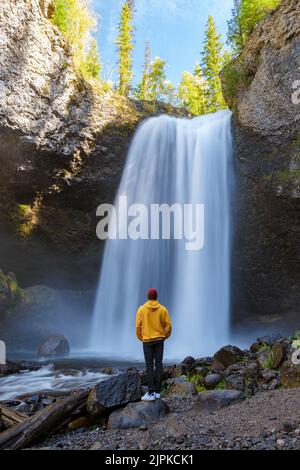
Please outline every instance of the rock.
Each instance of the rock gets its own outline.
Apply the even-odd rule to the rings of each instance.
[[[127,372],[116,376],[112,376],[107,379],[100,382],[93,388],[88,397],[87,404],[87,409],[89,414],[94,417],[98,416],[106,412],[110,408],[126,404],[140,399],[141,395],[141,387],[138,369],[127,369]]]
[[[1,269],[0,270],[0,313],[4,312],[9,305],[11,300],[10,291],[6,276],[5,275]]]
[[[186,376],[180,376],[180,377],[173,379],[169,379],[166,381],[167,387],[166,395],[171,396],[183,398],[187,398],[191,397],[196,394],[195,384],[187,380]]]
[[[85,428],[89,427],[90,423],[90,420],[86,417],[82,416],[72,421],[68,424],[68,430],[71,431],[77,430],[83,428]]]
[[[213,359],[212,357],[201,357],[203,358],[199,358],[195,359],[195,367],[202,367],[209,368],[211,366]]]
[[[242,392],[237,390],[213,390],[209,391],[202,392],[198,394],[197,399],[196,409],[202,413],[210,413],[217,410],[243,400],[244,396]]]
[[[277,439],[276,444],[276,445],[278,448],[282,448],[285,447],[285,440],[283,439]]]
[[[89,450],[103,450],[103,444],[100,442],[95,442],[90,448]]]
[[[105,374],[106,375],[112,375],[113,373],[113,369],[110,367],[106,367],[101,369],[101,373]]]
[[[287,359],[287,351],[288,347],[287,343],[283,342],[276,342],[272,345],[273,361],[273,367],[276,369],[280,367],[283,362]]]
[[[181,366],[181,372],[186,375],[191,373],[192,370],[196,367],[194,358],[190,356],[188,356],[182,361]]]
[[[261,345],[266,345],[271,346],[276,342],[278,342],[283,339],[282,335],[280,334],[270,334],[259,338],[257,338],[257,342]]]
[[[259,341],[255,341],[257,342],[252,343],[250,347],[250,351],[253,353],[257,353],[261,346],[260,342]]]
[[[235,373],[235,374],[228,375],[225,380],[226,388],[233,390],[245,391],[245,383],[243,377],[243,375]]]
[[[261,368],[265,369],[273,366],[273,360],[272,351],[271,349],[269,350],[263,350],[258,352],[256,356],[257,358],[257,362],[260,367]]]
[[[288,361],[285,361],[281,367],[280,370],[280,380],[281,384],[285,387],[299,387],[300,385],[300,364],[296,365],[295,365]]]
[[[6,429],[6,428],[3,421],[1,411],[0,409],[0,433]]]
[[[284,422],[283,423],[283,431],[288,432],[286,433],[290,433],[294,431],[296,427],[296,426],[294,422],[286,421]]]
[[[69,342],[65,336],[60,334],[56,334],[58,335],[53,335],[48,338],[44,343],[39,346],[37,353],[38,357],[56,357],[65,356],[69,355],[70,350],[70,346]]]
[[[272,381],[277,378],[277,373],[273,370],[270,369],[266,369],[262,371],[262,377],[264,382],[267,383],[268,383]]]
[[[244,354],[239,348],[235,346],[228,345],[223,347],[215,353],[212,364],[211,369],[212,371],[217,372],[225,370],[229,366],[238,362],[243,358]]]
[[[204,380],[204,384],[206,388],[210,390],[215,388],[222,380],[223,379],[221,374],[209,374],[205,376]]]
[[[182,439],[189,433],[189,429],[186,425],[182,420],[180,416],[175,413],[169,413],[164,419],[156,423],[151,425],[151,433],[150,431],[151,441],[157,440],[161,441],[162,437],[167,438],[167,439],[171,438],[177,441]]]
[[[108,422],[108,429],[122,429],[139,428],[142,426],[148,426],[152,423],[166,416],[170,411],[168,406],[164,400],[156,400],[153,402],[146,402],[130,403],[123,409],[114,411],[110,414]]]
[[[235,288],[232,297],[233,310],[232,315],[234,320],[257,321],[266,329],[271,327],[284,328],[287,324],[296,325],[298,321],[298,310],[300,302],[300,270],[295,265],[295,259],[298,259],[298,235],[300,227],[299,199],[300,195],[299,176],[300,163],[299,108],[295,96],[298,92],[299,70],[300,6],[299,0],[282,0],[280,7],[262,20],[249,37],[239,57],[226,66],[222,74],[225,95],[228,103],[234,107],[233,128],[235,142],[236,166],[239,183],[235,193],[235,200],[239,202],[235,216],[240,223],[236,224],[232,250],[232,272],[231,281]],[[226,68],[228,72],[229,87],[226,93]]]
[[[246,365],[244,369],[244,375],[246,379],[252,379],[256,381],[260,379],[261,377],[261,370],[259,366],[256,361],[252,361],[247,364]]]

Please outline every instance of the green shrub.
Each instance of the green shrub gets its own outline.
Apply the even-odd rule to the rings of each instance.
[[[274,360],[274,355],[272,351],[269,351],[268,354],[267,358],[262,364],[262,369],[271,369],[273,368]]]

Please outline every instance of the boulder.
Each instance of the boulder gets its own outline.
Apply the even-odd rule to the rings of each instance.
[[[167,390],[166,394],[169,396],[174,396],[182,398],[188,398],[196,394],[195,384],[187,380],[186,376],[180,376],[180,377],[172,379],[168,379],[165,383],[167,384]]]
[[[256,361],[252,361],[245,365],[244,370],[244,375],[245,379],[251,379],[256,381],[260,379],[261,377],[261,370],[257,362]]]
[[[195,358],[188,356],[182,361],[181,366],[181,372],[184,374],[189,374],[196,366],[195,362]]]
[[[46,341],[43,342],[39,347],[37,353],[38,357],[54,357],[65,356],[69,355],[70,350],[70,346],[69,342],[65,336],[60,334],[55,334],[57,335],[52,335],[48,337]]]
[[[277,342],[272,345],[273,361],[273,367],[276,369],[281,366],[281,365],[287,358],[288,343],[283,341],[279,341],[281,342]]]
[[[245,389],[245,384],[244,379],[242,374],[235,373],[226,377],[225,381],[226,387],[227,388],[231,390],[235,390],[244,391]]]
[[[271,349],[267,349],[269,350],[265,350],[259,351],[256,355],[256,359],[259,366],[263,369],[268,368],[273,366],[273,354]]]
[[[242,392],[237,390],[212,390],[199,393],[197,398],[196,409],[202,413],[210,413],[217,410],[243,400],[244,396]]]
[[[238,363],[243,358],[244,354],[239,348],[235,346],[228,345],[223,347],[215,353],[212,364],[211,369],[213,372],[217,372],[224,371],[228,367],[233,364]]]
[[[108,429],[125,429],[147,427],[151,424],[166,416],[170,411],[167,403],[163,400],[156,400],[152,402],[146,402],[130,403],[123,409],[114,411],[110,414],[108,422]]]
[[[126,404],[140,399],[141,395],[141,385],[138,369],[128,369],[125,373],[116,376],[112,376],[98,383],[91,391],[88,397],[87,404],[87,408],[89,415],[95,417],[105,413],[107,409]]]
[[[289,388],[296,387],[300,387],[300,364],[295,365],[289,361],[285,361],[280,369],[280,381],[283,386]]]
[[[270,335],[266,335],[259,338],[257,338],[257,342],[261,345],[265,345],[272,346],[274,343],[279,341],[283,339],[282,335],[280,334],[268,334]]]
[[[220,374],[209,374],[205,376],[204,380],[204,384],[206,388],[210,390],[215,388],[222,380],[222,375]]]

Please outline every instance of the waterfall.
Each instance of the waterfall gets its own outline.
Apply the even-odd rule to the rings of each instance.
[[[106,241],[92,323],[90,344],[92,350],[105,355],[128,358],[138,358],[142,356],[142,347],[135,335],[135,315],[138,306],[146,301],[145,294],[149,287],[157,288],[160,302],[169,309],[173,325],[173,332],[165,347],[165,356],[171,358],[182,358],[187,355],[201,356],[210,354],[228,342],[230,325],[230,203],[232,188],[233,163],[232,158],[231,111],[220,111],[214,114],[189,119],[181,119],[163,115],[147,119],[139,126],[132,141],[116,199],[116,207],[120,196],[127,195],[128,204],[141,203],[148,207],[152,204],[204,204],[204,248],[198,251],[189,251],[185,249],[186,240],[172,239],[122,239]]]

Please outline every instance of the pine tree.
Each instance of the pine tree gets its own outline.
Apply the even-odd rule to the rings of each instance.
[[[204,49],[202,53],[202,57],[203,61],[202,64],[204,75],[208,85],[207,94],[208,112],[214,112],[220,109],[226,109],[227,106],[223,97],[220,77],[220,73],[223,64],[222,53],[223,46],[220,39],[221,35],[218,35],[215,23],[213,17],[209,15],[205,36]]]
[[[160,57],[156,57],[149,65],[149,99],[155,103],[162,98],[166,91],[166,76],[165,69],[166,61],[162,60]]]
[[[181,81],[178,88],[178,98],[181,105],[194,115],[204,115],[207,111],[206,94],[207,88],[207,84],[203,76],[201,68],[199,64],[196,64],[195,69],[193,74],[189,72],[183,72]]]
[[[145,59],[144,63],[143,68],[142,80],[140,85],[141,97],[140,99],[145,100],[149,99],[149,76],[150,56],[150,45],[148,40],[147,39],[145,46]]]
[[[83,73],[88,76],[94,78],[99,78],[101,69],[101,65],[99,53],[96,40],[92,39],[90,42],[87,52],[82,65]]]
[[[132,52],[134,47],[133,42],[133,6],[133,2],[125,1],[122,8],[121,13],[119,27],[118,29],[119,33],[116,42],[118,49],[119,57],[118,64],[119,86],[119,91],[121,95],[128,95],[130,89],[131,81],[133,76],[132,69]]]

